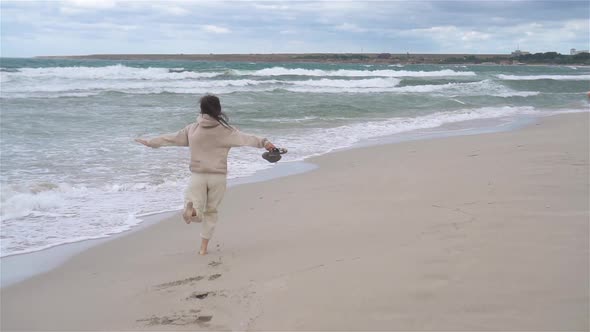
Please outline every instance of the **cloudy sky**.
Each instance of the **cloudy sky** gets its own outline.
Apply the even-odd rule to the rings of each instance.
[[[297,1],[173,1],[91,0],[37,1],[13,1],[1,0],[1,55],[7,57],[25,57],[39,55],[74,55],[108,53],[293,53],[316,52],[467,53],[508,53],[520,45],[521,49],[533,52],[557,51],[569,55],[569,48],[588,49],[590,41],[590,1],[585,1]]]

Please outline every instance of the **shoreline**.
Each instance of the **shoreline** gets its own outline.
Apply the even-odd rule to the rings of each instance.
[[[398,64],[405,65],[420,64],[443,65],[506,65],[510,66],[529,65],[537,65],[590,66],[588,62],[566,63],[544,62],[525,63],[523,59],[516,58],[509,54],[459,54],[407,53],[385,53],[312,53],[238,54],[108,54],[72,55],[34,56],[33,59],[57,59],[90,60],[139,61],[186,61],[209,62],[244,62],[267,63],[311,63],[358,64],[372,64],[381,65]]]
[[[205,257],[196,256],[198,227],[187,227],[177,215],[139,231],[79,253],[57,269],[1,289],[3,329],[111,330],[136,329],[161,330],[326,330],[330,329],[479,330],[588,330],[588,168],[588,113],[540,118],[521,130],[380,145],[325,155],[308,160],[320,166],[313,171],[265,182],[238,186],[228,191],[211,253]]]
[[[480,63],[464,62],[448,63],[432,62],[416,63],[394,62],[353,62],[323,61],[316,61],[308,60],[304,61],[284,60],[269,61],[261,60],[250,61],[240,60],[188,60],[177,60],[180,61],[207,62],[242,63],[253,63],[260,64],[269,63],[282,64],[317,64],[315,65],[328,64],[371,65],[377,66],[382,65],[400,66],[417,65],[429,65],[452,66],[473,66],[477,67],[494,66],[547,67],[573,67],[590,68],[590,64],[579,63],[575,64],[537,63],[524,63],[518,64],[496,63]],[[170,59],[166,58],[160,59],[112,59],[94,58],[90,56],[84,55],[82,56],[42,56],[22,57],[18,58],[12,57],[7,57],[7,59],[42,59],[92,61],[120,61],[124,62],[131,61],[151,61],[155,62],[164,61],[175,61],[175,59]]]
[[[319,166],[309,161],[312,159],[335,153],[351,150],[390,144],[398,144],[411,141],[442,139],[449,137],[477,135],[517,130],[524,128],[536,119],[553,115],[538,115],[534,116],[521,116],[517,118],[513,118],[507,123],[498,123],[499,118],[491,119],[483,119],[488,124],[472,128],[462,128],[468,124],[482,119],[462,121],[457,123],[448,123],[438,127],[414,130],[406,132],[359,141],[351,146],[334,150],[321,155],[308,157],[302,160],[287,161],[259,171],[249,176],[230,179],[228,181],[228,188],[247,184],[264,182],[312,171]],[[62,243],[45,248],[31,251],[11,254],[0,257],[0,263],[10,270],[12,266],[29,266],[35,268],[9,273],[4,272],[0,280],[0,288],[23,281],[36,275],[50,271],[58,267],[72,257],[94,247],[144,229],[152,225],[163,221],[180,212],[174,209],[135,217],[142,220],[139,224],[125,231],[97,238],[85,239]],[[453,128],[458,124],[460,128]]]

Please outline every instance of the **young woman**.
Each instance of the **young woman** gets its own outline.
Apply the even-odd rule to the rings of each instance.
[[[222,112],[219,98],[213,95],[205,95],[200,100],[200,107],[201,111],[196,122],[190,124],[176,133],[160,136],[150,140],[136,139],[135,141],[152,148],[158,148],[162,146],[189,146],[191,154],[190,166],[191,176],[189,185],[185,193],[185,206],[183,214],[183,218],[187,224],[194,222],[203,222],[201,236],[202,240],[200,254],[206,255],[208,244],[213,234],[217,220],[217,209],[223,198],[226,188],[227,162],[228,153],[231,147],[250,146],[272,150],[276,147],[267,139],[243,133],[229,125],[227,116]]]

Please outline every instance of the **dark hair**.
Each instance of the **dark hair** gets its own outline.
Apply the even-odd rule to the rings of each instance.
[[[214,95],[208,94],[200,98],[200,104],[201,114],[206,114],[212,117],[216,120],[222,125],[227,128],[233,128],[229,124],[229,119],[227,115],[221,111],[221,107],[219,98]]]

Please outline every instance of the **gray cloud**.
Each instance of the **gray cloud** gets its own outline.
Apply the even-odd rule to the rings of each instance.
[[[255,53],[270,52],[358,52],[362,49],[367,52],[386,52],[507,53],[518,43],[529,50],[566,52],[571,47],[588,49],[590,4],[586,1],[300,1],[225,2],[221,1],[128,1],[106,0],[71,0],[67,1],[30,2],[2,1],[2,56],[26,56],[48,54],[131,53]]]

